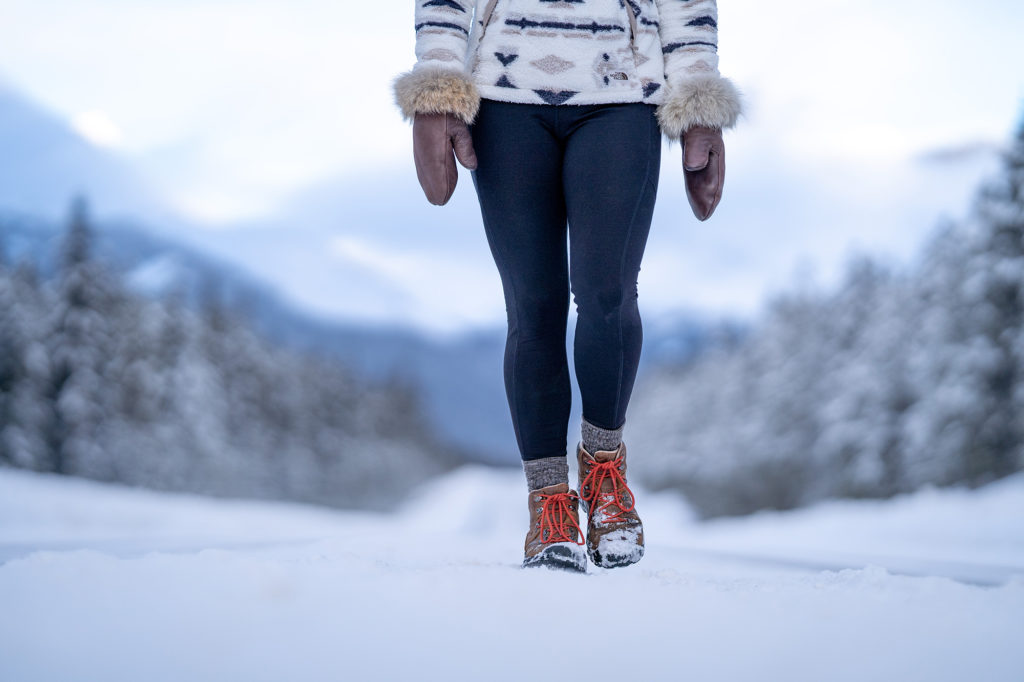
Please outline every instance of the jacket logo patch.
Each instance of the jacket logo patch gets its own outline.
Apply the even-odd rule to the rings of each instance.
[[[595,83],[599,88],[616,87],[630,88],[630,73],[635,73],[636,63],[632,49],[627,46],[618,50],[612,50],[596,55],[593,65],[593,74]]]

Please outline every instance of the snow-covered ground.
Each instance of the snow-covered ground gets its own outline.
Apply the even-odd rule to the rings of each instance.
[[[295,505],[219,500],[146,491],[0,469],[0,680],[202,681],[319,680],[781,680],[922,680],[1024,680],[1024,474],[975,491],[928,491],[885,502],[834,502],[799,511],[701,523],[673,496],[638,493],[648,541],[647,557],[636,567],[580,575],[518,568],[526,514],[525,486],[519,472],[467,467],[433,483],[392,516],[339,512]]]

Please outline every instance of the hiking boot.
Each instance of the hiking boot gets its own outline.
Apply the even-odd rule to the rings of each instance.
[[[626,483],[626,447],[621,442],[616,450],[589,453],[580,442],[577,449],[579,473],[579,490],[584,511],[588,514],[587,553],[595,565],[605,568],[621,567],[635,563],[644,555],[644,540],[642,523],[635,509],[633,494]]]
[[[525,542],[523,567],[544,566],[578,572],[586,572],[586,559],[583,547],[582,531],[578,521],[578,507],[579,497],[575,491],[570,490],[567,483],[561,483],[529,492],[530,527]]]

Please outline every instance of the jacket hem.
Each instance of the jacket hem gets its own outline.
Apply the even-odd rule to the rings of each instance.
[[[482,99],[512,103],[546,104],[562,106],[625,103],[643,103],[657,105],[662,103],[663,97],[652,96],[644,99],[642,90],[638,87],[635,91],[597,92],[576,92],[570,96],[566,96],[567,91],[532,90],[523,88],[514,89],[497,86],[485,86],[477,85],[477,89]]]

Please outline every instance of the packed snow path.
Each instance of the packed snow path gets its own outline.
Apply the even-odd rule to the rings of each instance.
[[[323,510],[295,505],[216,500],[138,490],[0,469],[0,680],[193,680],[490,680],[605,679],[654,680],[928,680],[1020,680],[1024,659],[1024,475],[976,491],[928,491],[885,502],[836,502],[805,510],[700,524],[672,496],[638,493],[648,539],[648,555],[635,567],[578,575],[518,568],[526,513],[524,484],[519,473],[467,468],[441,479],[391,516]]]

